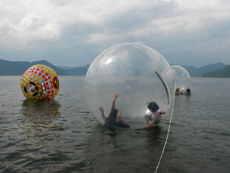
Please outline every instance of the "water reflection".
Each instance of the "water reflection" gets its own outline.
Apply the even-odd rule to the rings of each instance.
[[[148,129],[146,129],[146,135],[147,139],[146,137],[148,144],[149,142],[149,146],[159,146],[161,141],[161,137],[162,138],[166,135],[162,133],[164,133],[161,126],[157,125],[154,126]]]
[[[108,128],[103,126],[96,126],[92,131],[92,133],[86,141],[85,159],[86,159],[88,167],[96,172],[113,172],[114,170],[124,172],[124,170],[130,170],[130,172],[139,172],[155,170],[157,164],[164,144],[167,131],[165,131],[159,126],[155,126],[151,128],[147,129],[139,129],[135,130],[119,129]],[[147,164],[149,167],[142,167]]]
[[[22,105],[22,109],[21,111],[23,116],[22,119],[21,124],[19,125],[23,130],[23,132],[26,136],[28,140],[33,140],[42,141],[50,139],[59,137],[60,135],[59,134],[54,131],[56,131],[61,128],[61,125],[55,123],[57,119],[61,117],[59,110],[60,105],[57,101],[53,100],[38,100],[36,101],[27,99],[23,101]]]
[[[193,96],[182,95],[178,95],[180,96],[175,96],[175,101],[174,110],[176,110],[175,112],[179,110],[181,111],[185,111],[187,112],[191,111],[191,106],[192,108],[191,101],[191,97]]]

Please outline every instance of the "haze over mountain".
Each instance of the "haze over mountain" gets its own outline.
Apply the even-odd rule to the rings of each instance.
[[[183,67],[188,71],[191,77],[201,77],[206,73],[214,71],[220,70],[227,66],[228,65],[226,65],[222,63],[217,63],[208,65],[198,68],[197,68],[193,66],[186,66],[180,65]]]
[[[230,78],[230,65],[228,66],[227,66],[224,68],[220,70],[214,71],[207,73],[206,73],[201,77],[219,77],[226,78]]]
[[[59,76],[85,76],[90,65],[88,65],[77,67],[58,66],[58,67],[45,60],[36,61],[32,62],[20,61],[9,61],[0,59],[0,75],[11,76],[16,75],[14,76],[21,75],[29,68],[34,65],[38,64],[42,64],[48,66],[54,70]],[[227,66],[227,65],[220,63],[215,63],[217,64],[212,64],[197,68],[193,66],[186,66],[180,65],[183,67],[189,72],[191,77],[201,77],[206,73],[215,71],[220,70]]]
[[[69,67],[63,66],[65,67],[59,66],[58,67],[60,68],[69,74],[69,75],[74,76],[85,76],[90,65],[84,65],[86,66],[74,67]]]
[[[64,76],[69,75],[68,73],[57,67],[45,60],[41,60],[32,62],[20,61],[9,61],[0,59],[0,75],[12,76],[23,75],[25,71],[29,68],[34,65],[40,64],[45,65],[51,68],[59,75]]]

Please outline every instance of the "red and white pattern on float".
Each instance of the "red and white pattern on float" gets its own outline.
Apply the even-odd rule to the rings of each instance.
[[[59,80],[55,71],[49,67],[44,65],[35,65],[31,67],[22,75],[20,85],[21,83],[21,89],[25,97],[29,99],[53,99],[57,94],[59,90]]]

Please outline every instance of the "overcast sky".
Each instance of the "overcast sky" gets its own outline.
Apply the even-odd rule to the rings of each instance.
[[[0,59],[15,61],[29,61],[46,60],[55,65],[74,66],[81,66],[89,64],[103,51],[114,45],[124,43],[138,43],[146,45],[156,50],[164,56],[170,64],[187,65],[192,65],[198,67],[218,62],[230,65],[230,0],[0,0]]]

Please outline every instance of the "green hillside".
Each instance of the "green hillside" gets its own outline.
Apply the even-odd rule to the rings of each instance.
[[[230,78],[230,65],[226,66],[226,67],[222,69],[217,71],[213,71],[208,73],[206,73],[201,77],[211,77],[226,78]]]

